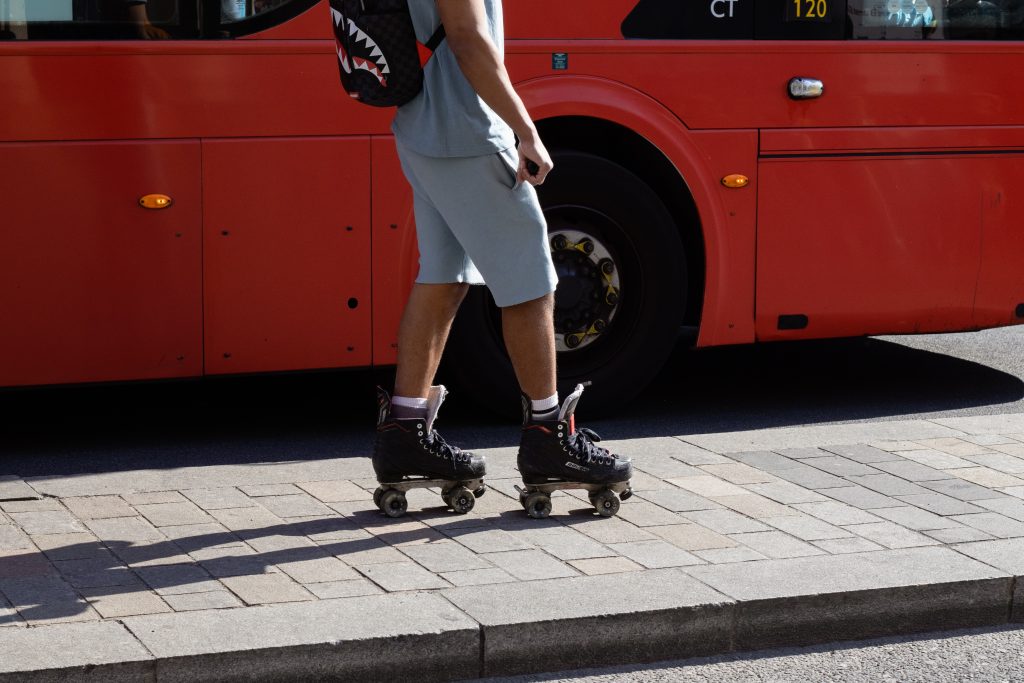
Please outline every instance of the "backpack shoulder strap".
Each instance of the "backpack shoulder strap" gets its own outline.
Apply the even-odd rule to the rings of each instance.
[[[440,44],[445,38],[446,35],[444,27],[442,23],[436,30],[424,46],[432,52],[436,51]]]

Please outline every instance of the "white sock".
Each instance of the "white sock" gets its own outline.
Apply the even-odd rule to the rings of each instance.
[[[392,409],[392,417],[399,419],[406,419],[425,418],[428,411],[429,398],[394,396],[391,401]]]
[[[558,397],[558,392],[544,399],[538,400],[531,400],[531,414],[534,420],[551,420],[557,418],[559,406]]]

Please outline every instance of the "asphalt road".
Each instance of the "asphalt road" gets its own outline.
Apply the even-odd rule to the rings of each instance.
[[[654,384],[642,396],[608,418],[588,419],[585,393],[577,416],[607,438],[692,434],[780,426],[1014,412],[1024,412],[1024,325],[964,334],[796,342],[693,350],[680,346]],[[183,381],[0,390],[0,473],[32,475],[368,455],[375,416],[374,384],[390,384],[390,371],[302,373]],[[480,413],[469,399],[455,391],[443,409],[439,426],[449,440],[467,447],[514,446],[518,438],[517,421]]]
[[[485,679],[490,683],[585,683],[674,682],[729,683],[763,682],[784,683],[848,683],[891,682],[910,683],[1010,682],[1024,680],[1024,630],[1001,628],[980,630],[966,630],[800,648],[792,648],[662,663],[646,666],[617,667],[508,678]]]

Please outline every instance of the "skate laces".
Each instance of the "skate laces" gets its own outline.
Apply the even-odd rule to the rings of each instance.
[[[458,447],[447,443],[445,439],[435,430],[431,430],[424,440],[421,441],[433,455],[462,464],[470,462],[470,455],[462,450]]]
[[[605,449],[594,444],[602,439],[590,428],[579,428],[567,436],[567,443],[576,455],[586,462],[606,466],[612,466],[617,457]]]

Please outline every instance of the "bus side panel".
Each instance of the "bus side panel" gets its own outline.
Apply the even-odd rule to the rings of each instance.
[[[368,138],[313,138],[309,139],[259,139],[203,141],[205,350],[207,374],[360,366],[370,365],[370,142]]]
[[[0,144],[0,186],[4,195],[0,231],[0,386],[196,376],[202,374],[201,225],[200,151],[198,141],[146,142]],[[158,192],[173,198],[169,209],[144,209],[138,204],[141,196]]]
[[[400,320],[408,294],[417,271],[418,257],[413,209],[412,189],[403,175],[393,139],[390,135],[372,138],[372,170],[373,233],[372,256],[373,300],[373,365],[394,364],[397,360],[397,335]]]
[[[975,310],[975,323],[979,328],[1024,322],[1024,287],[1024,201],[1016,188],[1020,186],[1024,159],[1017,155],[996,157],[988,160],[981,183],[984,189],[981,269],[978,283]]]
[[[757,333],[760,340],[834,337],[880,333],[910,333],[970,328],[980,252],[980,218],[981,188],[975,179],[988,160],[921,156],[915,157],[762,160],[760,171],[757,288]],[[803,329],[780,329],[780,316],[807,315],[808,323]]]

